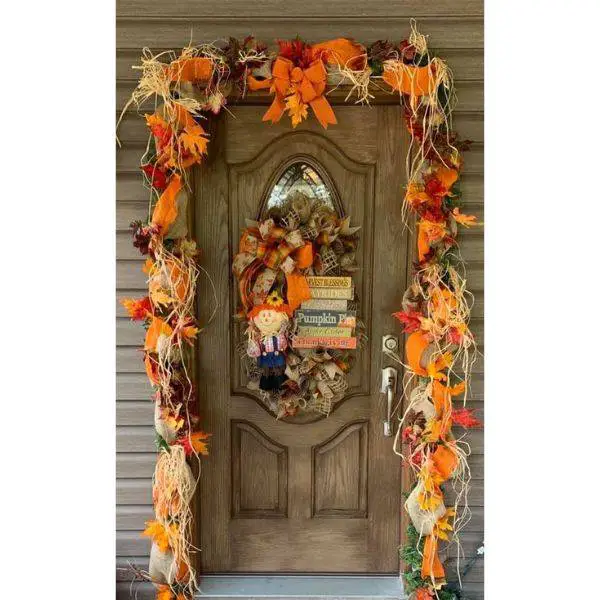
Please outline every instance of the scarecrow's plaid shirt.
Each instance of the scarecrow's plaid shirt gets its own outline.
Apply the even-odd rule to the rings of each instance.
[[[284,351],[287,347],[287,339],[284,333],[280,333],[276,336],[272,336],[262,339],[260,345],[256,340],[250,339],[248,345],[248,355],[254,357],[260,356],[262,352],[269,353],[277,351]]]

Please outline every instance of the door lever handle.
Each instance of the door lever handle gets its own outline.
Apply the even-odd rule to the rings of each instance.
[[[386,394],[386,416],[383,422],[384,428],[384,437],[390,437],[393,435],[392,416],[393,402],[396,391],[397,383],[397,370],[393,367],[387,367],[382,369],[381,393]]]

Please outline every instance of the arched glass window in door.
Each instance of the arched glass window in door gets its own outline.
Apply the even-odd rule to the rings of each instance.
[[[290,195],[300,192],[312,200],[321,202],[333,210],[335,210],[334,202],[332,193],[317,171],[305,161],[299,161],[290,165],[284,172],[273,187],[264,207],[266,213],[282,206]]]

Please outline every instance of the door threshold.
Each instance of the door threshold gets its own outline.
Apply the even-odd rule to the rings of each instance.
[[[329,599],[342,600],[348,598],[356,600],[403,600],[405,597],[400,576],[345,576],[311,576],[307,575],[277,576],[229,575],[204,575],[201,579],[197,597],[205,599],[216,598],[245,598],[249,600],[257,600],[278,598]]]

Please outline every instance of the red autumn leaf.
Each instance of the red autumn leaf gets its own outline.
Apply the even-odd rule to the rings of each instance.
[[[402,431],[402,438],[403,442],[408,443],[412,441],[415,441],[416,437],[411,426],[406,426]]]
[[[423,315],[421,313],[414,311],[400,311],[392,314],[392,316],[399,320],[400,322],[404,324],[404,328],[403,332],[408,333],[412,333],[419,330],[421,326],[421,319]]]
[[[451,344],[460,345],[462,341],[463,337],[463,336],[457,328],[453,327],[451,327],[448,331],[447,335],[448,339],[448,340]]]
[[[152,308],[149,297],[145,297],[138,300],[131,298],[125,298],[120,300],[121,304],[124,306],[132,320],[145,320],[152,314]]]
[[[431,177],[426,181],[425,186],[425,191],[430,197],[435,198],[440,198],[446,195],[448,191],[441,181],[435,177]]]
[[[155,165],[148,163],[149,164],[142,165],[141,168],[150,181],[153,188],[159,191],[163,191],[167,186],[167,176],[165,172],[161,170]]]
[[[423,455],[421,450],[418,450],[412,454],[409,458],[409,461],[411,465],[417,468],[421,468],[423,461]]]
[[[452,409],[452,421],[454,425],[458,425],[464,428],[468,428],[481,427],[482,423],[474,416],[473,410],[464,408],[458,409]]]

